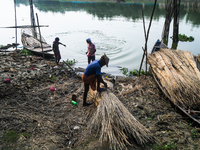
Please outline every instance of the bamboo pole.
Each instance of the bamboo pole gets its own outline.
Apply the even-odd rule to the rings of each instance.
[[[43,55],[43,60],[45,58],[44,55],[42,42],[41,34],[39,25],[39,21],[37,13],[36,14],[37,20],[39,33],[40,37],[40,41]]]
[[[145,45],[146,55],[146,76],[147,74],[147,45],[149,33],[152,21],[154,12],[155,10],[156,5],[157,1],[158,0],[155,0],[153,10],[152,12],[150,21],[148,29],[147,34]]]
[[[0,27],[1,28],[32,28],[34,27],[31,25],[25,25],[21,26],[14,26],[4,27]],[[35,27],[50,27],[47,25],[43,25],[37,26],[38,25],[34,26]]]
[[[17,27],[17,23],[16,10],[16,0],[14,0],[14,4],[15,12],[15,27]],[[17,28],[15,28],[15,36],[16,40],[15,38],[16,44],[16,51],[17,49]]]
[[[142,13],[143,21],[143,25],[145,38],[146,40],[146,30],[145,26],[144,13],[142,8]],[[143,47],[142,46],[143,51],[143,55],[142,59],[139,70],[139,74],[138,74],[140,77],[140,72],[142,67],[143,59],[144,61],[145,51]]]
[[[145,51],[143,55],[145,55],[146,57],[146,74],[147,76],[147,43],[150,29],[152,21],[153,16],[155,9],[155,5],[156,7],[157,0],[155,0],[153,10],[152,12],[150,21],[147,33],[147,34],[146,36],[146,31],[145,30],[147,29],[144,29],[145,33],[145,47],[144,51]],[[142,58],[141,65],[139,71],[138,77],[139,76],[140,76],[141,67],[142,67],[143,60]]]
[[[34,13],[32,0],[29,0],[30,6],[30,11],[31,25],[32,25],[34,30],[33,31],[35,32],[33,34],[35,38],[37,38],[37,34],[34,34],[36,33],[35,20]]]

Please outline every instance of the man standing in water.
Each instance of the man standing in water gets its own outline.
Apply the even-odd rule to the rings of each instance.
[[[66,45],[65,45],[60,42],[59,43],[59,39],[60,38],[56,37],[54,42],[53,43],[53,50],[55,58],[56,64],[59,65],[59,60],[60,62],[61,57],[59,49],[59,44],[60,44],[66,47]]]
[[[96,49],[94,44],[92,43],[90,38],[86,39],[87,44],[88,43],[87,47],[88,49],[86,53],[88,58],[88,64],[90,64],[91,60],[94,61],[95,59],[95,55]]]
[[[84,74],[82,75],[82,79],[84,83],[84,89],[83,102],[83,106],[88,106],[92,104],[90,103],[86,103],[87,96],[89,89],[89,85],[90,85],[92,90],[95,91],[96,89],[96,79],[97,81],[97,91],[100,92],[106,90],[107,86],[107,83],[102,79],[101,70],[101,69],[105,64],[108,68],[109,58],[104,54],[105,55],[101,56],[100,60],[95,60],[91,63],[89,64],[85,70]],[[100,88],[100,83],[103,83],[105,87],[105,88]]]

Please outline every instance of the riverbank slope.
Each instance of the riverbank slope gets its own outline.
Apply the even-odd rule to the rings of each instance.
[[[0,89],[0,108],[1,112],[0,117],[0,149],[47,149],[51,150],[80,149],[88,150],[99,149],[109,149],[109,145],[106,142],[101,145],[98,140],[98,136],[89,133],[87,128],[90,116],[96,108],[94,105],[87,107],[82,107],[83,89],[83,84],[79,74],[74,72],[74,68],[70,69],[65,63],[61,63],[60,66],[56,66],[54,62],[33,56],[23,56],[17,51],[7,54],[1,54],[0,64],[0,80],[1,84]],[[143,125],[152,132],[153,136],[156,138],[157,144],[149,144],[137,149],[172,149],[191,150],[200,148],[200,129],[198,125],[194,123],[186,116],[173,106],[160,90],[152,76],[143,76],[139,78],[127,78],[118,76],[115,82],[113,92],[135,118]],[[74,93],[77,98],[77,105],[71,104],[71,98]],[[113,77],[108,75],[105,79],[111,81]],[[55,92],[50,90],[51,86],[55,88]],[[127,149],[134,149],[132,146]],[[10,82],[5,79],[10,79]],[[89,96],[87,101],[90,101]]]

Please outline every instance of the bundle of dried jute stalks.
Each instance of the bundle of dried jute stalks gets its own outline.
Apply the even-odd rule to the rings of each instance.
[[[182,107],[186,109],[199,109],[200,107],[200,73],[196,66],[196,65],[193,54],[191,52],[178,50],[163,49],[159,49],[161,50],[148,55],[148,62],[150,65],[152,69],[153,74],[154,74],[156,79],[159,83],[162,90],[169,98],[173,103]]]
[[[154,139],[152,135],[149,130],[144,127],[140,122],[135,119],[131,113],[127,110],[119,99],[110,91],[105,91],[100,94],[101,100],[93,115],[90,120],[90,124],[89,127],[90,131],[95,131],[97,135],[101,136],[99,138],[101,142],[105,141],[109,142],[111,148],[116,149],[126,149],[126,145],[130,145],[136,147],[139,145],[143,145],[148,142],[154,142]]]

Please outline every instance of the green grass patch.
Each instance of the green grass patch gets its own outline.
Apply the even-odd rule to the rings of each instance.
[[[13,143],[17,141],[20,136],[21,135],[17,132],[13,130],[9,131],[8,131],[3,134],[2,139],[3,141],[10,144],[11,143]]]
[[[20,49],[20,54],[23,55],[28,56],[33,54],[28,50],[22,49],[21,51]]]
[[[65,62],[69,65],[71,66],[75,64],[77,61],[78,63],[78,61],[74,59],[72,60],[67,59]]]
[[[122,70],[123,75],[131,77],[136,76],[138,76],[139,74],[139,70],[136,69],[129,71],[128,68],[123,67]],[[143,75],[145,74],[145,71],[142,69],[141,68],[140,75]],[[147,75],[151,75],[151,72],[147,71]]]
[[[0,45],[0,49],[2,47],[4,47],[4,45]]]
[[[168,143],[164,145],[158,145],[154,148],[157,150],[174,150],[178,147],[177,146],[174,142],[174,139],[171,139],[171,142]]]
[[[0,145],[2,145],[1,150],[13,150],[20,147],[21,146],[23,146],[20,143],[16,145],[16,143],[22,135],[23,136],[26,138],[26,139],[31,137],[31,134],[27,133],[22,133],[12,130],[8,130],[7,132],[6,130],[0,138]]]

